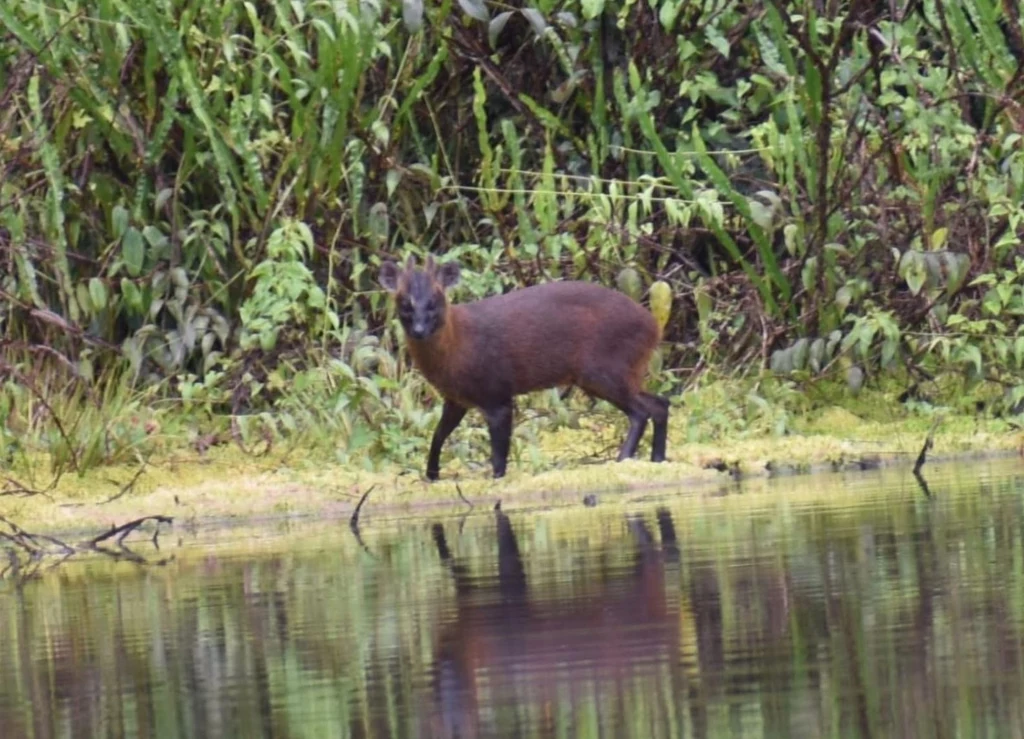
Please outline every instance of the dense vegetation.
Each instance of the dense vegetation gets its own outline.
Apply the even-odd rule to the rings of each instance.
[[[374,278],[384,255],[434,252],[463,260],[465,275],[457,300],[564,275],[615,284],[642,300],[656,279],[670,284],[673,298],[657,380],[669,392],[706,370],[772,370],[796,383],[831,374],[856,387],[881,377],[901,377],[907,402],[959,398],[1013,411],[1022,398],[1024,283],[1024,23],[1016,0],[811,2],[803,0],[449,0],[266,2],[15,0],[0,6],[0,259],[0,450],[7,459],[38,437],[68,470],[131,455],[159,425],[154,409],[178,407],[247,445],[301,428],[326,428],[342,440],[342,455],[419,455],[437,413],[399,352],[397,323]]]

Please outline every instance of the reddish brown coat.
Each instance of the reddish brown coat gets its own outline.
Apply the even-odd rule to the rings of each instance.
[[[550,282],[465,304],[449,306],[446,322],[436,334],[424,340],[407,339],[407,347],[415,365],[444,398],[472,407],[484,408],[509,397],[553,387],[574,385],[599,396],[605,384],[621,382],[624,395],[639,394],[650,358],[660,338],[659,326],[649,312],[621,292],[586,282]]]
[[[442,416],[432,437],[427,466],[427,478],[438,479],[440,449],[471,407],[479,408],[487,420],[491,442],[493,474],[497,477],[504,475],[511,433],[513,397],[546,388],[574,385],[618,407],[630,420],[630,429],[619,453],[619,460],[633,456],[649,419],[654,423],[651,461],[664,461],[669,400],[642,390],[650,358],[661,336],[658,324],[648,311],[619,291],[584,282],[551,282],[464,304],[449,305],[444,291],[459,280],[459,267],[454,261],[438,266],[429,256],[424,270],[416,269],[411,257],[403,270],[391,261],[381,267],[381,284],[395,295],[409,351],[415,365],[445,399]]]

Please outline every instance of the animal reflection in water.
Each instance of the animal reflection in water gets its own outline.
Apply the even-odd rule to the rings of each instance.
[[[679,645],[680,620],[677,600],[668,596],[665,563],[678,558],[674,528],[668,510],[658,511],[661,548],[641,518],[628,518],[636,558],[633,567],[605,573],[590,585],[564,589],[586,591],[552,595],[530,593],[516,537],[507,515],[495,510],[498,549],[498,580],[472,580],[465,567],[454,560],[441,525],[435,524],[432,531],[440,559],[450,571],[456,584],[456,612],[440,632],[435,653],[429,735],[470,737],[497,729],[495,712],[502,712],[501,728],[510,730],[508,708],[520,714],[551,708],[551,701],[563,697],[576,706],[594,693],[595,681],[601,684],[600,692],[613,701],[645,669],[649,675],[675,663]]]

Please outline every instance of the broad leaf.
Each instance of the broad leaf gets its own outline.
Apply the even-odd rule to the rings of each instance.
[[[506,11],[497,15],[490,21],[488,29],[488,37],[489,43],[492,48],[496,47],[497,40],[502,31],[513,13],[513,11]]]
[[[490,17],[489,13],[485,5],[483,0],[458,0],[460,6],[466,14],[479,21],[484,22],[488,21]]]
[[[423,13],[424,9],[422,0],[403,0],[403,20],[406,30],[410,33],[415,33],[421,30],[423,25]]]

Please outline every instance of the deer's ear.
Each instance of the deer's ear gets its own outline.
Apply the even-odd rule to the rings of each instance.
[[[399,268],[396,263],[390,260],[386,260],[381,265],[379,273],[379,282],[388,292],[395,292],[398,288],[399,277],[401,273]]]
[[[440,265],[436,273],[436,278],[441,285],[446,289],[456,285],[460,279],[460,267],[457,261],[450,261]]]

